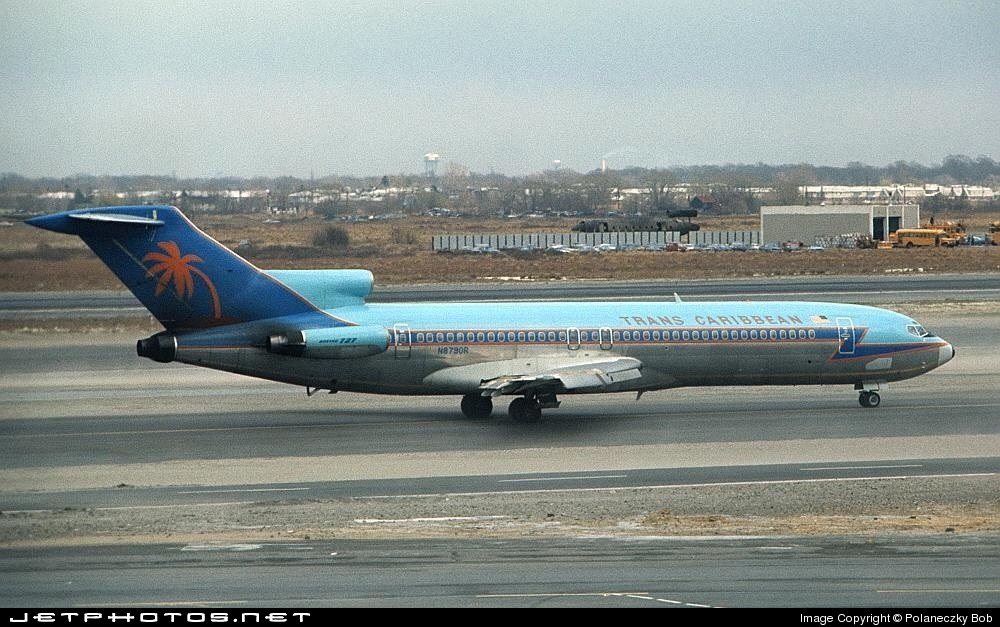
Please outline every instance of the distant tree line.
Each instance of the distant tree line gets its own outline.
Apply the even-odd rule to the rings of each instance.
[[[308,180],[289,176],[244,178],[232,177],[179,179],[174,176],[141,175],[113,176],[78,175],[62,178],[27,178],[14,173],[0,174],[0,208],[28,213],[74,207],[137,202],[175,203],[187,210],[237,211],[284,210],[292,205],[295,193],[310,190],[332,190],[332,198],[310,208],[330,218],[358,213],[418,213],[447,210],[484,215],[539,212],[585,214],[612,212],[631,214],[672,211],[686,206],[687,199],[672,191],[683,185],[687,195],[711,194],[719,210],[726,213],[755,213],[763,202],[789,205],[801,201],[799,187],[807,185],[881,185],[935,183],[943,185],[981,185],[1000,189],[1000,164],[987,156],[948,155],[939,165],[926,166],[915,162],[899,161],[879,167],[853,162],[841,167],[806,164],[735,164],[648,168],[631,167],[619,170],[580,172],[567,169],[549,170],[521,177],[475,173],[460,165],[450,164],[441,177],[431,179],[417,174],[377,175],[366,177],[331,175]],[[381,189],[403,189],[405,193],[380,195],[378,203],[351,201],[351,193]],[[220,193],[227,190],[255,190],[268,189],[267,197],[237,198]],[[70,192],[57,202],[38,199],[45,192]],[[930,199],[933,203],[956,204],[958,200]],[[642,194],[622,193],[629,189],[649,190]],[[770,198],[762,198],[760,189],[771,189]],[[142,194],[159,190],[159,195]]]

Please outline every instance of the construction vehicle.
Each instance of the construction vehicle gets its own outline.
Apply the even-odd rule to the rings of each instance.
[[[966,228],[962,222],[958,222],[946,221],[937,225],[933,219],[928,223],[923,224],[920,228],[927,229],[937,229],[942,230],[957,240],[961,240],[966,237]]]

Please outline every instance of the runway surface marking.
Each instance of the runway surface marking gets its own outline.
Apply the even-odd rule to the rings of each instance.
[[[475,597],[486,599],[495,598],[499,599],[506,598],[516,599],[521,598],[560,598],[569,597],[573,598],[584,597],[594,597],[607,598],[611,597],[630,598],[652,601],[687,607],[693,607],[708,608],[717,606],[688,602],[671,599],[654,597],[645,592],[593,592],[571,593],[554,593],[492,594],[480,594]]]
[[[970,478],[994,476],[998,473],[956,473],[948,474],[882,476],[877,475],[856,477],[748,481],[638,485],[578,488],[551,488],[466,492],[430,493],[390,495],[376,495],[364,497],[374,499],[426,498],[435,498],[443,496],[486,496],[493,495],[574,492],[573,493],[618,491],[626,489],[635,490],[646,490],[711,487],[731,487],[748,486],[810,484],[880,480],[897,480],[941,478]]]
[[[483,521],[509,519],[512,516],[500,515],[487,515],[485,516],[461,516],[439,517],[430,517],[395,519],[355,519],[354,522],[360,524],[391,524],[421,522],[460,522]]]
[[[307,487],[291,487],[287,488],[251,488],[229,489],[209,489],[201,490],[179,491],[175,494],[200,494],[223,493],[263,492],[303,491],[307,491],[312,488]]]
[[[581,476],[573,476],[563,477],[559,476],[547,477],[516,479],[507,479],[499,480],[498,483],[540,482],[549,481],[562,481],[585,480],[607,479],[620,478],[626,478],[629,476],[622,473],[618,475],[603,475]]]
[[[914,594],[937,593],[1000,593],[1000,588],[988,589],[977,589],[973,588],[971,589],[899,589],[875,590],[879,593],[894,594]]]
[[[913,468],[919,468],[925,466],[922,464],[899,464],[895,465],[882,465],[860,466],[834,466],[810,468],[801,468],[798,470],[805,472],[815,471],[844,470],[856,470],[879,469]]]

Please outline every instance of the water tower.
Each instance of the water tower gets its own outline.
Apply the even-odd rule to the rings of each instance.
[[[436,178],[436,171],[440,156],[436,153],[428,153],[424,155],[425,169],[425,176],[428,178]]]

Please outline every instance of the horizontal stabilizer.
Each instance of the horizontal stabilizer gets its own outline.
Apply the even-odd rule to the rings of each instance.
[[[140,226],[162,226],[164,222],[158,219],[148,217],[122,214],[104,213],[72,213],[67,216],[75,220],[80,220]]]
[[[318,308],[325,310],[348,306],[364,305],[364,299],[373,291],[374,279],[371,271],[360,269],[334,269],[332,270],[268,270],[264,272],[295,291]]]

